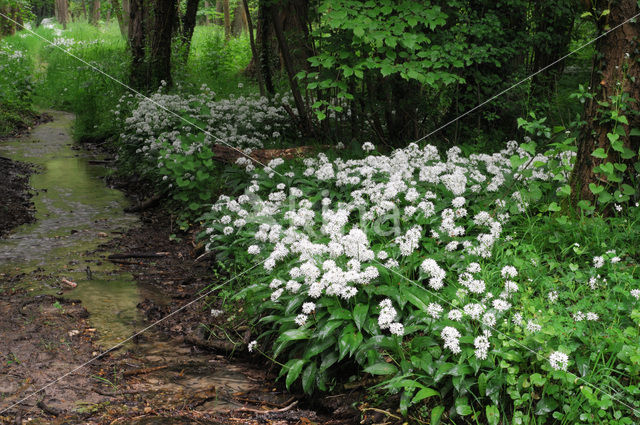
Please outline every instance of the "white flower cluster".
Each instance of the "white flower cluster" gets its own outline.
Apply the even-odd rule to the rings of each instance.
[[[193,95],[164,94],[160,89],[146,100],[130,95],[123,96],[113,112],[115,119],[120,121],[124,129],[120,140],[127,146],[133,147],[138,153],[158,162],[170,159],[170,153],[189,155],[199,151],[203,146],[222,144],[242,149],[249,153],[252,149],[264,147],[267,143],[280,140],[283,135],[295,134],[290,118],[282,104],[288,104],[288,97],[277,96],[271,101],[264,97],[235,97],[214,101],[215,94],[204,84],[199,94]],[[129,116],[120,112],[124,110],[133,110]],[[179,118],[184,116],[192,125]],[[164,157],[160,157],[160,151],[164,151]],[[206,130],[204,135],[201,129]]]
[[[337,297],[346,301],[358,295],[362,286],[379,284],[378,279],[381,267],[400,268],[404,275],[413,275],[417,264],[427,290],[440,292],[449,285],[458,286],[457,296],[461,307],[446,311],[443,305],[427,300],[427,314],[434,319],[445,317],[454,322],[471,321],[484,329],[474,342],[477,358],[488,357],[490,330],[502,323],[524,323],[522,315],[513,311],[519,289],[517,268],[509,265],[499,268],[502,282],[486,282],[478,276],[483,270],[478,261],[483,261],[493,268],[501,267],[490,262],[495,244],[503,237],[501,228],[511,220],[511,214],[520,211],[526,206],[521,197],[498,192],[512,190],[513,173],[509,157],[520,150],[515,142],[510,142],[505,150],[491,155],[477,154],[462,158],[460,148],[451,148],[443,160],[434,146],[418,147],[415,143],[386,155],[370,155],[358,160],[329,159],[324,153],[302,161],[302,165],[274,160],[264,170],[250,169],[252,179],[244,194],[235,198],[223,195],[212,207],[208,227],[207,249],[230,245],[231,239],[243,238],[244,247],[264,259],[264,280],[270,279],[271,299],[276,302],[285,294],[306,295],[301,312],[294,312],[295,321],[300,326],[308,324],[307,317],[313,310],[305,303],[313,303],[314,309],[322,305],[321,297]],[[388,298],[380,303],[379,327],[396,335],[404,334],[402,318]],[[455,353],[460,352],[460,331],[452,326],[436,325],[447,348]],[[529,332],[538,332],[542,327],[529,319],[526,327]],[[539,170],[525,180],[553,178]],[[465,259],[466,268],[460,270],[460,259]]]

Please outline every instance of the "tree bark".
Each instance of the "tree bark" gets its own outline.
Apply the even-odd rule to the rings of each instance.
[[[85,0],[81,0],[81,9],[85,20],[88,20],[87,9]]]
[[[230,11],[229,0],[222,0],[223,9],[224,21],[225,40],[227,40],[228,41],[231,37],[231,28]]]
[[[189,53],[192,38],[196,24],[197,12],[198,10],[199,0],[187,0],[186,8],[184,16],[182,18],[182,31],[181,36],[182,40],[183,58],[184,62],[186,63]]]
[[[242,0],[243,7],[247,21],[250,43],[252,54],[252,60],[254,63],[258,63],[259,59],[257,50],[254,38],[253,26],[250,14],[250,12],[247,0]],[[260,95],[263,96],[265,95],[264,90],[264,81],[262,75],[261,69],[258,65],[256,68],[255,66],[258,81],[259,85]]]
[[[154,89],[160,86],[164,81],[169,87],[172,83],[171,72],[171,48],[173,28],[176,16],[176,0],[156,0],[154,3],[153,23],[150,44],[150,80],[151,88]]]
[[[271,19],[274,26],[276,36],[289,81],[291,90],[296,108],[298,111],[301,129],[305,135],[309,135],[311,130],[310,120],[295,77],[296,73],[294,67],[293,60],[290,54],[288,44],[283,32],[282,23],[277,15],[276,11],[273,7],[269,7]]]
[[[145,4],[146,0],[131,0],[130,3],[129,40],[132,58],[129,82],[134,88],[140,90],[145,87],[146,75],[145,49],[146,41],[146,33]]]
[[[125,40],[128,39],[128,28],[125,23],[124,18],[123,11],[120,6],[119,0],[111,0],[112,7],[113,11],[116,16],[119,26],[120,32],[122,36]]]
[[[638,61],[638,40],[640,36],[640,24],[636,22],[629,22],[596,41],[596,53],[590,86],[595,92],[595,97],[586,103],[583,118],[586,123],[578,138],[578,150],[575,164],[570,180],[572,192],[571,199],[573,206],[582,199],[594,203],[596,197],[589,188],[590,183],[606,186],[622,182],[607,181],[603,174],[593,172],[594,167],[608,163],[618,163],[627,165],[627,170],[623,177],[623,182],[632,183],[628,177],[637,172],[633,166],[638,160],[637,156],[640,145],[640,138],[629,134],[631,128],[640,129],[640,65]],[[626,93],[629,97],[628,105],[630,110],[622,111],[629,121],[629,125],[619,124],[624,130],[624,135],[621,139],[625,147],[635,152],[636,156],[629,159],[622,158],[619,152],[613,149],[607,134],[613,131],[614,124],[610,118],[611,107],[601,107],[598,102],[611,102],[611,96],[621,92]],[[620,24],[625,20],[639,12],[636,0],[617,0],[609,3],[601,0],[600,11],[609,8],[610,14],[598,21],[598,28],[601,33]],[[595,157],[591,154],[598,148],[602,148],[607,154],[607,158],[601,159]]]
[[[98,25],[98,23],[100,19],[100,6],[101,8],[100,0],[92,0],[91,3],[90,17],[90,21],[89,22],[93,25]]]
[[[68,4],[67,0],[55,0],[55,15],[58,21],[63,27],[63,29],[66,29],[69,18]]]

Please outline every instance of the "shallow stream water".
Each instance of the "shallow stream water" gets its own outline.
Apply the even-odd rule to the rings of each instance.
[[[16,160],[36,164],[40,170],[31,177],[30,183],[36,193],[33,199],[36,211],[34,223],[18,227],[4,239],[0,239],[0,276],[27,273],[38,276],[20,283],[35,294],[59,292],[59,283],[50,280],[65,278],[78,284],[75,289],[65,290],[65,297],[79,299],[90,314],[89,321],[99,334],[98,342],[103,349],[109,348],[146,326],[136,305],[145,298],[163,302],[155,289],[138,286],[132,276],[104,259],[104,254],[92,254],[100,244],[138,224],[138,217],[122,212],[127,203],[123,194],[106,186],[103,178],[107,172],[103,166],[89,164],[96,159],[88,152],[74,149],[71,136],[73,116],[64,112],[50,111],[54,121],[40,125],[29,135],[0,144],[0,155]],[[213,387],[220,388],[225,387],[230,391],[245,391],[252,386],[239,368],[229,367],[219,368],[212,364],[211,356],[192,353],[187,346],[177,347],[152,330],[145,342],[127,346],[135,358],[145,365],[154,364],[167,365],[166,370],[149,378],[149,386],[165,392],[184,393],[185,389],[195,391]],[[225,403],[217,402],[211,408],[225,408]]]

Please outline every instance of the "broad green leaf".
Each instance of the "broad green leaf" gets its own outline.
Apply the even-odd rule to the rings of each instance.
[[[398,369],[392,364],[384,362],[380,362],[367,367],[364,370],[364,372],[369,373],[373,375],[389,375],[397,373]]]
[[[353,319],[358,329],[361,330],[367,316],[369,308],[369,304],[357,304],[353,310]]]
[[[487,406],[485,410],[486,411],[487,423],[490,425],[498,425],[500,420],[500,415],[497,406],[493,405],[489,406]]]
[[[288,362],[285,366],[288,370],[286,381],[286,388],[289,389],[291,384],[298,378],[306,361],[302,359],[293,359]]]
[[[602,186],[597,185],[593,183],[589,183],[589,187],[591,191],[594,195],[596,195],[600,193],[604,190],[604,187]]]
[[[439,425],[441,420],[442,415],[445,409],[445,407],[440,405],[435,407],[431,410],[431,417],[430,424],[433,425]]]
[[[302,375],[302,383],[303,389],[305,393],[310,394],[313,392],[315,379],[316,375],[317,367],[315,362],[311,362],[306,368]]]
[[[424,388],[419,391],[416,394],[413,398],[411,402],[413,404],[423,400],[430,397],[436,396],[440,396],[439,392],[433,389],[429,388]]]
[[[607,155],[603,148],[598,148],[593,152],[592,151],[591,155],[597,158],[604,159],[608,158],[607,157]]]
[[[283,332],[278,339],[278,340],[285,341],[290,341],[307,339],[309,338],[309,334],[307,330],[297,329],[294,329],[290,330]]]

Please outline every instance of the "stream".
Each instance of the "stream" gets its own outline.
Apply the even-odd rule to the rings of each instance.
[[[107,171],[102,165],[91,165],[101,161],[93,154],[73,147],[71,135],[73,116],[65,112],[49,111],[54,121],[37,126],[29,135],[0,143],[0,154],[15,160],[36,164],[40,171],[31,176],[30,183],[36,193],[32,199],[35,205],[36,219],[34,223],[20,226],[0,241],[0,277],[19,274],[28,276],[17,284],[33,295],[60,295],[66,298],[79,300],[89,314],[88,320],[98,336],[94,343],[102,350],[108,349],[149,324],[136,306],[146,298],[160,304],[169,302],[158,290],[137,284],[131,275],[105,259],[103,253],[94,253],[98,246],[140,224],[137,215],[123,213],[127,202],[122,192],[106,187],[104,179]],[[140,368],[157,368],[162,370],[138,379],[134,382],[137,392],[169,394],[165,400],[187,398],[191,394],[215,389],[218,394],[231,394],[255,390],[255,380],[249,380],[244,369],[229,362],[221,356],[195,351],[187,345],[171,341],[152,328],[141,341],[128,342],[124,349],[127,364]],[[82,401],[54,395],[48,402],[54,407],[71,411],[78,408]],[[210,411],[237,407],[226,398],[216,397],[202,404],[201,408]],[[59,281],[63,278],[76,283],[77,287],[60,291]],[[169,423],[159,417],[155,422],[146,416],[143,422],[128,423]],[[75,368],[78,362],[69,357],[68,370]],[[11,382],[3,384],[7,388],[17,388]],[[7,405],[0,396],[0,410]]]

